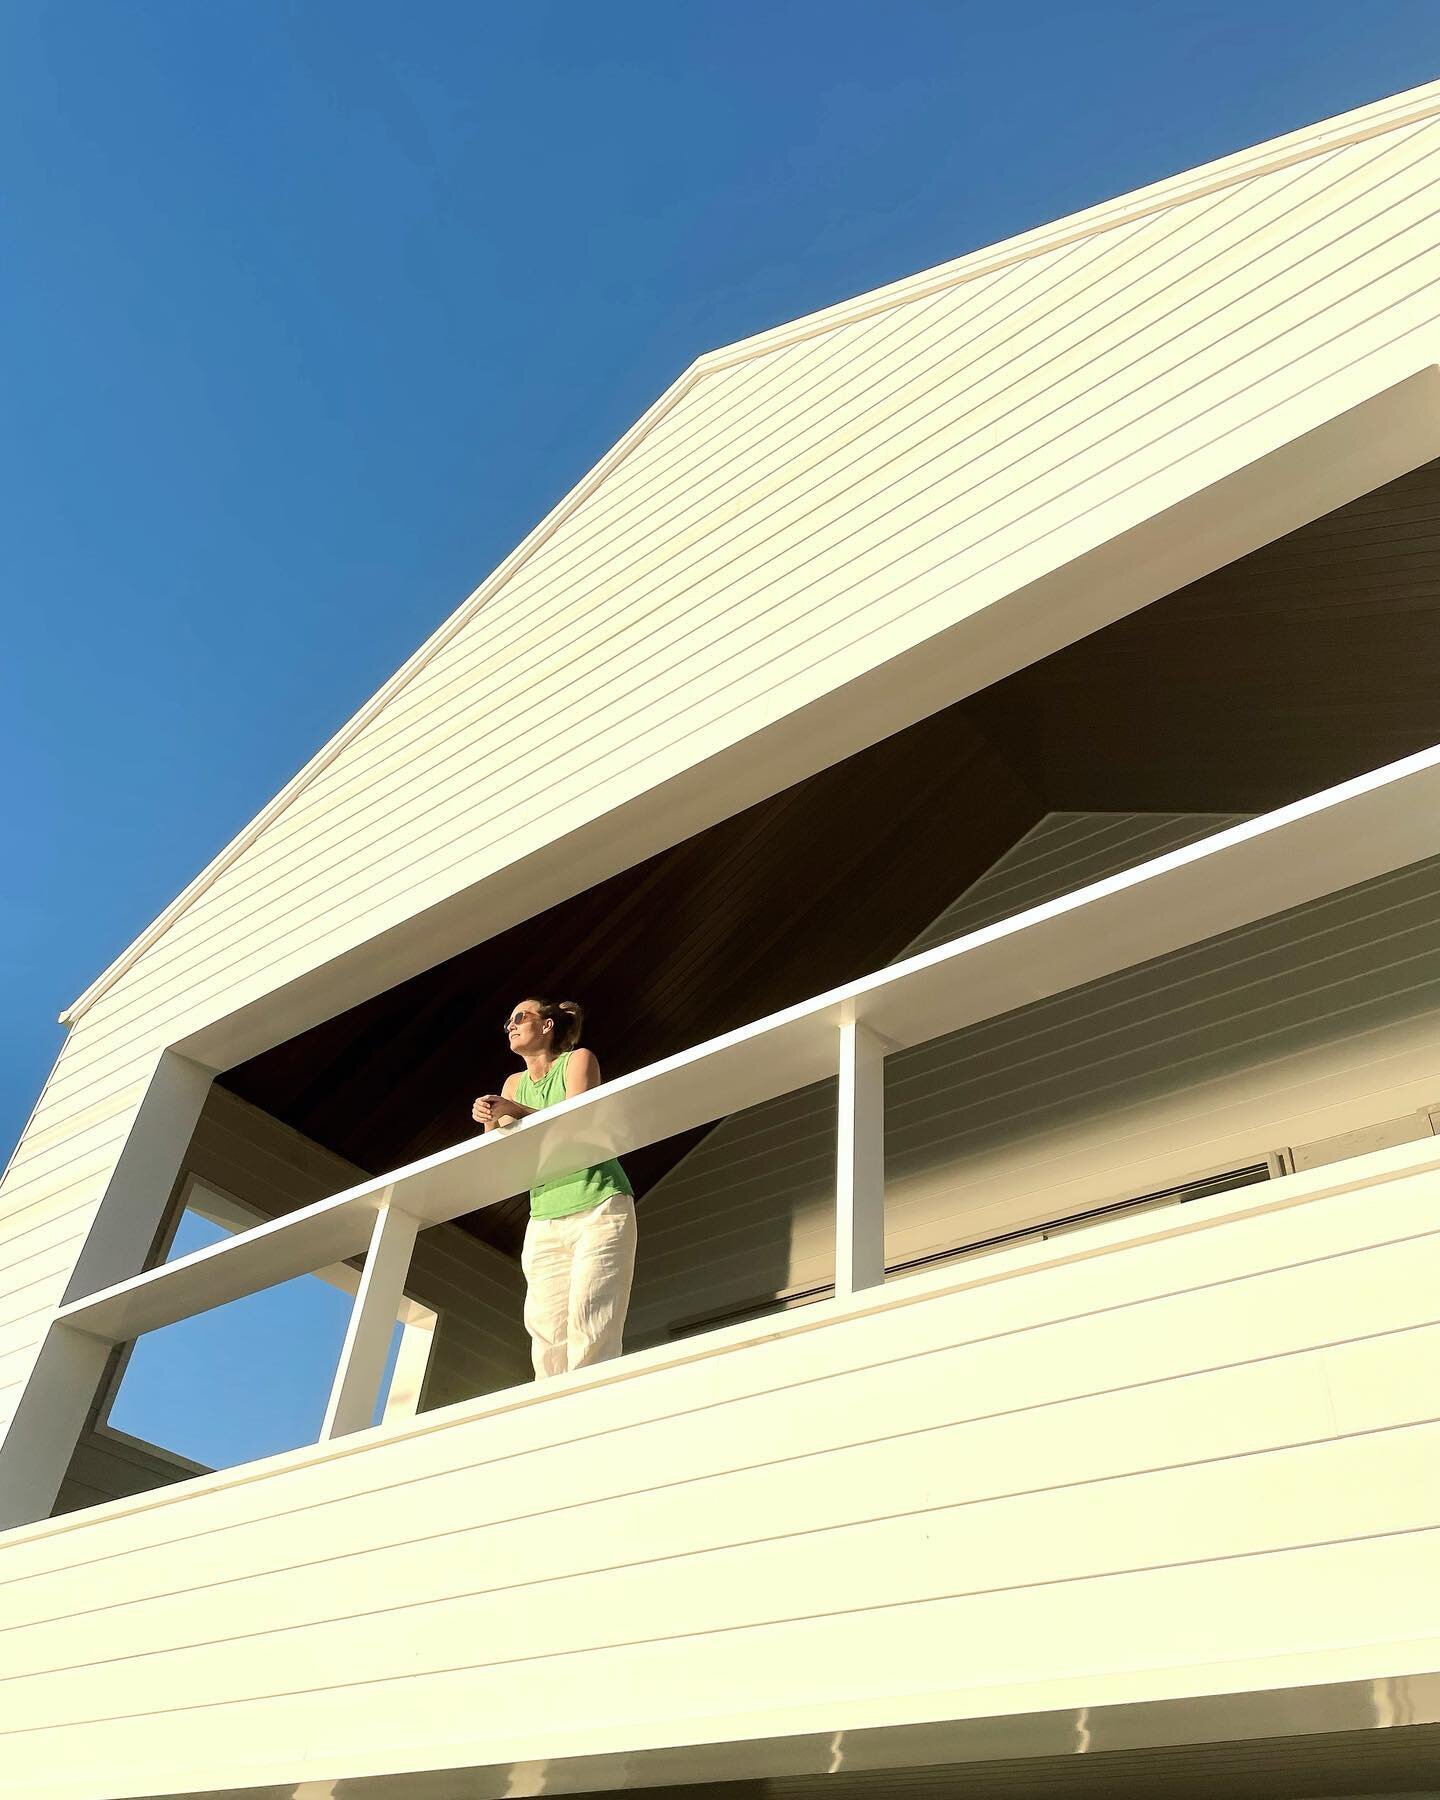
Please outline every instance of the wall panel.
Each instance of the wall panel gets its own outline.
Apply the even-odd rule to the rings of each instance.
[[[1426,863],[891,1058],[887,1065],[886,1260],[893,1264],[1162,1187],[1422,1107],[1440,1090],[1440,863]],[[717,1127],[651,1194],[644,1204],[632,1330],[636,1342],[662,1341],[676,1326],[833,1280],[834,1134],[832,1090],[827,1086],[780,1098]],[[1225,827],[1227,816],[1051,814],[917,939],[910,951],[928,949]]]
[[[1398,1673],[1401,1641],[1422,1638],[1440,1528],[1440,1432],[1430,1371],[1440,1373],[1440,1263],[1434,1154],[1389,1152],[1371,1160],[1380,1184],[1330,1192],[1311,1173],[1262,1192],[1196,1202],[1183,1231],[1114,1227],[1094,1254],[1044,1268],[1011,1251],[1007,1278],[912,1277],[856,1310],[682,1359],[587,1373],[544,1397],[494,1397],[352,1441],[343,1453],[312,1451],[13,1535],[0,1576],[0,1739],[7,1768],[41,1794],[137,1794],[171,1783],[206,1787],[514,1759],[642,1741],[660,1717],[672,1739],[807,1728],[816,1716],[879,1722],[925,1703],[935,1717],[1317,1679]]]

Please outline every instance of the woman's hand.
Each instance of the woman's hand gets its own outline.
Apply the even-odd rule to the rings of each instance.
[[[491,1094],[478,1097],[472,1107],[472,1118],[483,1125],[488,1131],[503,1122],[513,1122],[527,1117],[534,1109],[525,1106],[503,1095]]]

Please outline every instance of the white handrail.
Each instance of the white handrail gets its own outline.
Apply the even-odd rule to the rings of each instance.
[[[424,1227],[497,1203],[542,1180],[627,1152],[838,1074],[843,1031],[858,1026],[892,1050],[907,1048],[1440,853],[1440,750],[1437,746],[990,926],[630,1074],[527,1120],[511,1131],[468,1141],[62,1307],[54,1323],[116,1343],[366,1250],[385,1199]],[[875,1147],[856,1140],[845,1149],[852,1166],[876,1167]],[[866,1104],[852,1120],[852,1136],[879,1129],[877,1108]],[[852,1208],[841,1224],[853,1235],[859,1229]]]

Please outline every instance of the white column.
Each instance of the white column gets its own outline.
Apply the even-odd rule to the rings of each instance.
[[[393,1206],[387,1189],[377,1215],[366,1260],[352,1310],[319,1440],[323,1442],[371,1426],[391,1337],[402,1302],[419,1221]]]
[[[876,1034],[851,1018],[840,1027],[836,1217],[835,1291],[838,1298],[881,1284],[884,1276],[884,1043]]]
[[[139,1273],[153,1243],[211,1083],[213,1072],[188,1058],[168,1051],[159,1056],[106,1179],[74,1261],[62,1298],[69,1300]],[[36,1317],[36,1358],[26,1373],[8,1427],[0,1409],[0,1529],[45,1518],[50,1514],[113,1345],[86,1332],[58,1326]]]

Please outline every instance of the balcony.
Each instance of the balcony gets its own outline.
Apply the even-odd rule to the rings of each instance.
[[[1342,1720],[1373,1748],[1382,1727],[1436,1716],[1427,1597],[1440,1538],[1436,1516],[1440,1146],[1433,1137],[1025,1240],[885,1276],[885,1074],[930,1041],[1433,855],[1440,752],[1426,753],[1205,839],[646,1068],[494,1137],[456,1146],[68,1305],[55,1329],[118,1342],[302,1272],[365,1257],[319,1444],[8,1534],[3,1682],[6,1759],[26,1793],[82,1794],[95,1767],[122,1770],[113,1793],[353,1790],[444,1793],[519,1794],[953,1762],[973,1784],[995,1761],[1257,1739],[1256,1756],[1302,1755]],[[836,1085],[834,1292],[809,1304],[651,1345],[615,1362],[371,1427],[383,1355],[418,1232],[547,1176],[825,1081]]]
[[[94,1294],[73,1300],[59,1312],[56,1328],[118,1344],[269,1286],[365,1257],[320,1442],[369,1426],[418,1231],[505,1200],[533,1182],[636,1149],[822,1082],[837,1083],[833,1303],[848,1302],[885,1282],[885,1071],[888,1057],[1417,860],[1435,850],[1432,810],[1440,790],[1440,752],[1425,752],[1021,913],[637,1072],[530,1119],[509,1133],[459,1144]],[[1102,1205],[1054,1221],[1076,1224],[1117,1209]],[[974,1239],[973,1248],[1004,1246],[1013,1232]]]

